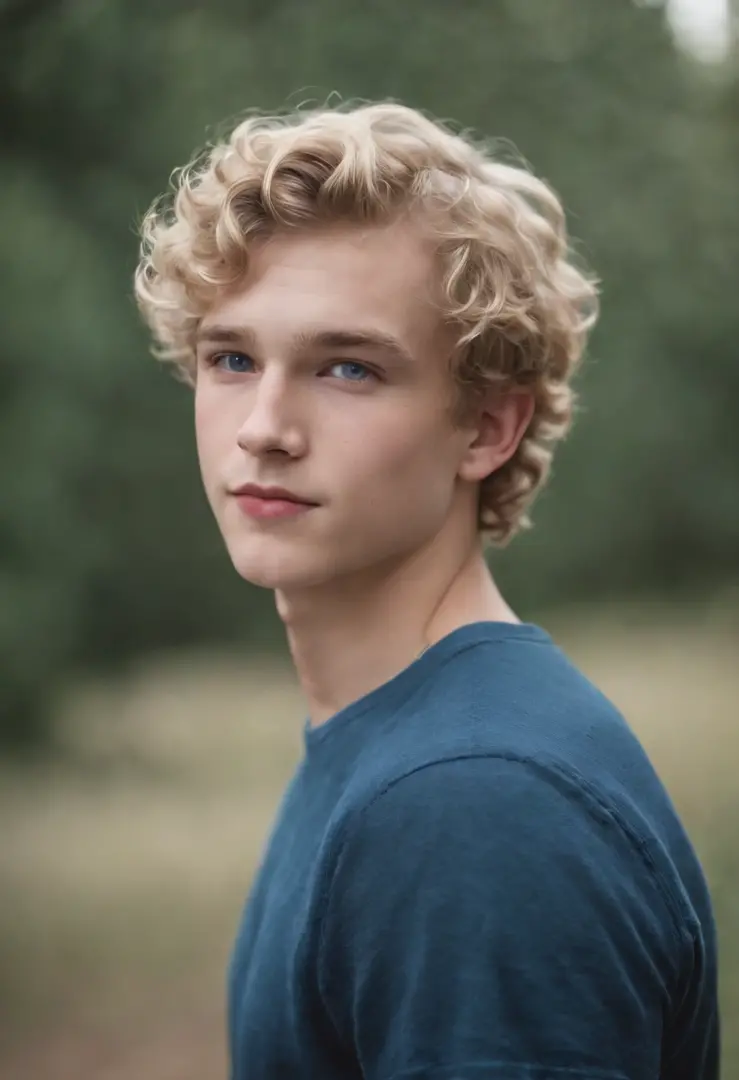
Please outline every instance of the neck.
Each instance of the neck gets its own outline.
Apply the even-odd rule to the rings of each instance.
[[[462,625],[483,620],[519,622],[500,594],[486,565],[481,542],[476,535],[461,552],[439,550],[440,539],[401,563],[296,593],[276,592],[278,611],[285,624],[292,657],[309,709],[312,725],[317,725],[401,672],[426,648]]]

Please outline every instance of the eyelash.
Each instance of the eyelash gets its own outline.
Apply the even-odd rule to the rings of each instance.
[[[346,379],[341,381],[361,383],[373,380],[380,380],[381,376],[379,372],[362,361],[350,359],[342,359],[329,364],[327,370],[342,365],[352,365],[362,369],[369,378],[355,379]],[[207,357],[207,366],[213,368],[218,367],[220,361],[228,357],[236,357],[253,363],[252,359],[247,354],[235,351],[228,351],[213,354]],[[228,371],[225,367],[223,370],[228,374],[239,375],[251,374],[251,372]]]

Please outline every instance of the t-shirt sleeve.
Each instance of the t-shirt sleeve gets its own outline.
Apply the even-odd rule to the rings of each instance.
[[[687,944],[647,855],[613,814],[567,779],[522,762],[493,758],[471,758],[432,764],[400,779],[352,817],[337,855],[323,916],[319,963],[320,992],[339,1038],[368,1080],[648,1080],[660,1075],[660,1035]]]

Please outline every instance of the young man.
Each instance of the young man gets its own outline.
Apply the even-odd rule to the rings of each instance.
[[[623,718],[567,660],[541,628],[519,621],[497,589],[484,558],[484,541],[505,542],[520,527],[571,416],[573,374],[595,315],[596,287],[570,260],[561,206],[545,184],[406,107],[384,104],[244,122],[179,178],[172,207],[155,207],[145,219],[136,295],[164,355],[194,386],[197,441],[205,489],[235,567],[243,578],[274,591],[309,709],[304,756],[286,794],[235,942],[229,982],[229,1030],[233,1080],[483,1080],[713,1080],[717,1075],[716,947],[709,898],[699,864],[662,786]]]

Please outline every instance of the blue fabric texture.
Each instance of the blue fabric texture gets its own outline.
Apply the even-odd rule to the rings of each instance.
[[[669,797],[623,716],[568,660],[543,630],[531,624],[474,623],[452,632],[398,675],[318,727],[305,729],[305,752],[284,798],[245,909],[229,971],[229,1035],[232,1080],[657,1080],[717,1080],[719,1035],[715,929],[704,874]]]

